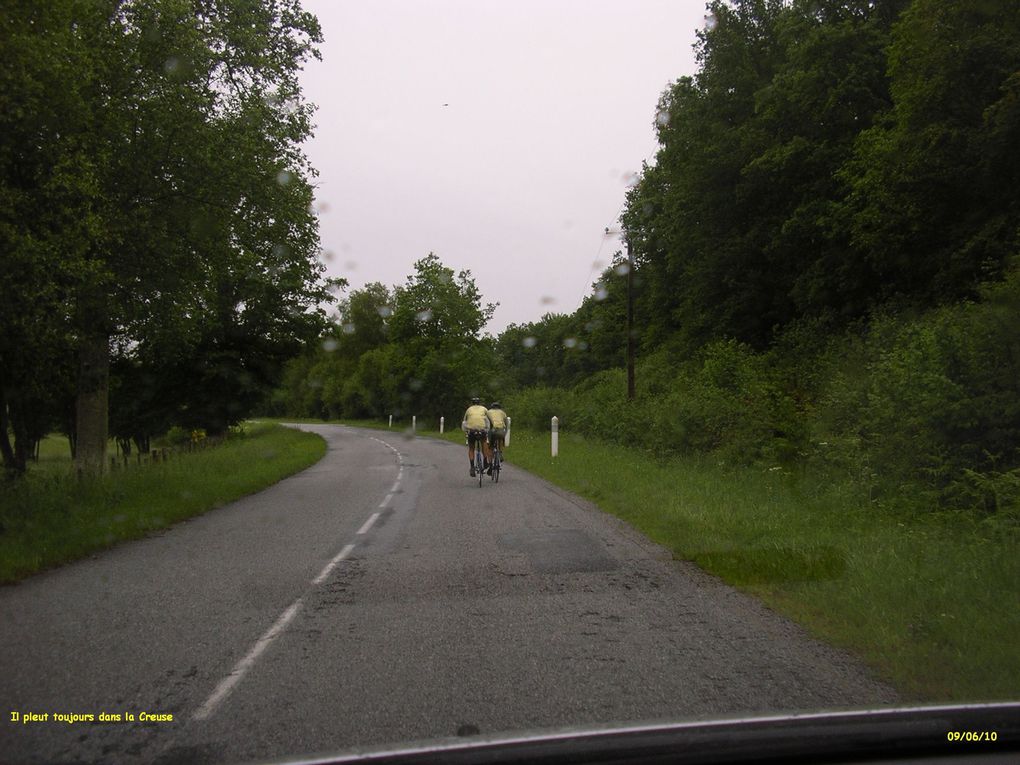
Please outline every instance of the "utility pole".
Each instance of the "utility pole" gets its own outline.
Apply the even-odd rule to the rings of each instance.
[[[627,379],[628,391],[627,396],[629,400],[635,399],[635,349],[636,343],[633,325],[633,278],[634,264],[630,241],[628,239],[627,246],[627,367]]]

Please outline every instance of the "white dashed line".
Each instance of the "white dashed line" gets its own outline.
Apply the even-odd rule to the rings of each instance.
[[[198,721],[208,719],[244,677],[267,647],[283,632],[299,611],[303,603],[303,597],[298,599],[285,610],[267,632],[261,636],[246,656],[238,662],[230,673],[221,681],[212,694],[194,714],[192,719]],[[353,543],[345,546],[323,569],[311,583],[315,587],[327,579],[338,563],[349,557],[355,547]],[[385,446],[397,456],[399,468],[396,482],[379,507],[386,508],[399,490],[403,474],[403,455],[395,448],[381,439],[372,437],[372,439]],[[365,535],[381,515],[377,512],[371,515],[356,534]]]
[[[366,533],[380,516],[380,513],[377,512],[372,514],[359,530],[356,532],[358,535],[362,535]]]
[[[335,567],[337,563],[347,558],[353,550],[355,546],[354,544],[347,544],[337,556],[333,558],[312,582],[313,585],[321,584],[329,575]]]
[[[193,716],[193,720],[203,720],[208,718],[219,704],[225,699],[253,665],[261,654],[283,631],[300,609],[303,599],[299,598],[281,615],[273,625],[256,643],[250,652],[236,665],[232,671],[217,687],[212,694]]]

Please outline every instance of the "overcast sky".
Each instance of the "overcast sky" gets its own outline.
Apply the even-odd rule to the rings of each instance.
[[[704,25],[704,0],[306,0],[302,5],[318,17],[323,29],[322,62],[308,62],[302,79],[306,98],[317,105],[315,136],[305,149],[320,174],[317,180],[322,242],[331,274],[349,278],[352,290],[372,281],[403,285],[417,260],[433,251],[454,270],[470,269],[486,301],[500,304],[487,330],[496,335],[509,324],[538,320],[545,312],[573,313],[621,242],[603,237],[604,228],[616,226],[629,179],[656,150],[653,126],[658,98],[670,81],[695,72],[695,31]]]

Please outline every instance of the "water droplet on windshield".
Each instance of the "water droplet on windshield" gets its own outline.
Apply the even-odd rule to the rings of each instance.
[[[718,23],[718,19],[714,13],[710,13],[704,17],[705,30],[712,31],[717,27]]]
[[[336,339],[332,338],[326,338],[322,343],[322,347],[325,352],[330,353],[334,352],[338,348],[339,344]]]
[[[352,323],[344,323],[342,328],[343,333],[347,335],[351,335],[355,333],[356,329],[355,325]]]
[[[417,313],[415,318],[420,322],[426,322],[432,319],[433,315],[431,310],[426,309]]]
[[[623,174],[622,179],[625,184],[629,187],[633,187],[637,185],[640,177],[639,173],[632,171]]]
[[[289,171],[285,170],[281,170],[276,176],[276,180],[279,185],[284,186],[289,185],[293,179],[293,174]]]
[[[532,336],[528,336],[523,339],[522,343],[523,347],[528,348],[534,348],[537,344],[537,338]]]
[[[571,349],[577,346],[578,342],[576,338],[570,337],[566,337],[563,342],[563,346],[568,349]]]
[[[670,116],[668,110],[661,109],[656,112],[656,122],[658,126],[663,127],[667,126],[670,120]]]
[[[551,305],[555,303],[556,299],[551,296],[544,296],[540,298],[540,303],[543,305]]]
[[[358,265],[356,261],[349,260],[344,263],[344,268],[349,271],[355,271]]]
[[[596,287],[594,294],[595,300],[600,301],[605,300],[608,296],[608,292],[603,284],[599,283]]]
[[[392,315],[392,310],[387,306],[382,306],[377,309],[378,315],[383,318],[387,318]]]
[[[169,56],[164,63],[164,71],[168,74],[172,75],[178,72],[181,68],[181,62],[179,58],[175,56]]]
[[[622,276],[627,275],[630,271],[630,265],[627,263],[621,263],[614,267],[615,274]]]
[[[335,254],[332,250],[328,250],[328,249],[323,252],[322,257],[325,262],[331,262],[336,258]]]

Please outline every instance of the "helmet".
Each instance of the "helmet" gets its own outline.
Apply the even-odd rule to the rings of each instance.
[[[472,397],[470,402],[474,405],[477,405],[481,403],[481,399],[478,397]]]
[[[497,401],[490,404],[489,408],[492,409],[497,409],[501,408],[501,403]]]

